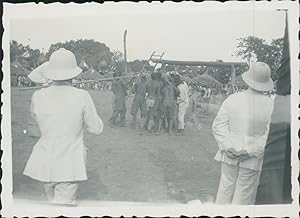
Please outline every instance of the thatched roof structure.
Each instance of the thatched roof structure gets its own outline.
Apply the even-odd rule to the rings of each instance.
[[[79,76],[79,78],[87,80],[95,80],[102,79],[105,77],[99,73],[95,70],[94,69],[90,69],[86,71],[81,73]]]
[[[199,76],[194,77],[192,80],[192,84],[196,84],[199,85],[212,87],[213,86],[220,88],[224,85],[223,84],[217,80],[215,79],[211,76],[205,73],[206,74],[203,74]]]

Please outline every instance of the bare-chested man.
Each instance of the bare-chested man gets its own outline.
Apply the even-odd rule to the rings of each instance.
[[[141,126],[143,129],[144,123],[144,119],[146,115],[147,111],[146,100],[146,83],[147,79],[145,75],[142,75],[139,81],[135,83],[133,91],[134,94],[135,92],[135,96],[132,105],[131,110],[131,114],[133,117],[132,123],[132,127],[135,128],[136,126],[136,124],[137,114],[140,109],[141,113]]]
[[[123,80],[119,79],[117,79],[112,82],[112,86],[111,89],[114,94],[113,107],[113,114],[111,119],[111,123],[114,125],[116,125],[116,120],[120,114],[121,126],[123,126],[125,125],[125,116],[122,116],[122,114],[126,109],[125,99],[126,95],[126,85]],[[121,75],[118,73],[114,73],[113,77],[118,77]]]
[[[161,73],[152,73],[151,76],[151,80],[147,83],[146,88],[147,97],[146,101],[147,109],[147,115],[146,120],[145,129],[148,130],[148,126],[150,119],[153,119],[154,123],[154,132],[158,132],[159,118],[159,109],[161,98],[161,94],[160,96],[162,85],[163,87],[161,80]]]
[[[173,121],[178,118],[175,116],[176,108],[176,99],[178,95],[178,91],[179,92],[177,88],[173,83],[171,76],[168,77],[167,77],[163,80],[164,86],[161,92],[162,96],[162,100],[160,108],[161,117],[160,121],[166,122],[165,121],[166,119],[168,124],[167,126],[167,130],[169,135],[171,135],[173,126]],[[159,124],[159,127],[158,132],[159,134],[161,124]]]

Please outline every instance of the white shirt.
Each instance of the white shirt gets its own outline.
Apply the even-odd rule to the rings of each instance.
[[[32,97],[31,112],[37,122],[41,132],[41,137],[35,145],[24,170],[24,174],[38,180],[46,182],[54,182],[75,181],[86,180],[87,178],[85,163],[86,161],[86,147],[83,142],[83,133],[85,129],[94,134],[100,134],[103,130],[103,125],[102,121],[98,115],[93,100],[88,92],[71,86],[51,86],[35,92]]]
[[[233,94],[226,99],[223,103],[213,123],[212,130],[219,147],[219,149],[215,157],[216,160],[243,167],[256,170],[261,170],[265,145],[267,139],[273,106],[273,101],[268,95],[254,93],[247,90],[243,92]],[[233,148],[237,151],[246,150],[251,158],[243,161],[239,161],[236,159],[231,159],[226,156],[224,152],[229,148]]]
[[[187,84],[185,83],[187,82],[182,81],[184,82],[179,85],[178,84],[179,94],[178,100],[179,104],[183,103],[188,104],[189,102],[189,89]]]

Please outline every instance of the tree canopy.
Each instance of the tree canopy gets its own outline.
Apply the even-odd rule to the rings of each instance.
[[[34,49],[12,40],[10,43],[10,55],[11,63],[22,65],[22,69],[26,69],[26,72],[31,71],[44,62],[47,61],[52,53],[60,48],[64,48],[73,52],[80,67],[85,68],[84,71],[92,69],[101,74],[106,74],[110,72],[124,72],[125,68],[124,56],[122,52],[118,51],[112,50],[105,44],[91,39],[81,39],[79,40],[72,40],[64,42],[59,42],[51,45],[49,50],[45,54],[38,49]],[[277,70],[280,65],[282,55],[283,43],[283,39],[281,38],[272,40],[269,44],[263,39],[252,36],[237,39],[237,46],[234,55],[247,61],[252,60],[261,61],[266,63],[271,67],[273,80],[277,80]],[[163,66],[165,71],[177,71],[184,76],[192,78],[206,73],[223,84],[227,84],[229,82],[231,75],[231,67],[225,66],[216,66],[212,67],[202,66],[188,66],[167,65]],[[129,72],[140,72],[145,64],[145,69],[152,71],[153,69],[146,60],[135,60],[128,63]],[[245,67],[235,67],[236,76],[238,76],[247,69]]]
[[[77,60],[77,63],[81,63],[83,60],[90,67],[91,67],[96,70],[96,71],[101,72],[108,70],[110,63],[111,65],[113,55],[115,55],[111,51],[109,47],[103,43],[95,41],[96,40],[90,39],[82,39],[78,40],[72,40],[64,42],[65,43],[60,42],[51,45],[49,50],[46,54],[46,55],[49,60],[50,55],[55,51],[61,48],[64,48],[68,50],[73,52]]]
[[[115,72],[124,72],[125,68],[124,56],[122,52],[115,50],[112,51],[106,44],[96,41],[92,39],[82,39],[78,40],[72,40],[64,42],[59,42],[51,45],[48,51],[44,54],[39,50],[30,48],[30,46],[26,46],[15,41],[10,41],[10,55],[11,63],[22,65],[21,69],[25,68],[27,72],[31,71],[38,66],[48,60],[53,52],[61,48],[64,48],[73,52],[76,58],[78,65],[85,71],[92,69],[98,73],[102,74],[102,75],[112,71]],[[146,64],[146,70],[150,67],[146,60],[135,60],[128,63],[129,72],[140,72],[144,65]],[[11,69],[16,69],[12,67]],[[17,73],[14,71],[15,75]]]
[[[238,39],[237,48],[235,55],[238,57],[240,57],[244,60],[250,61],[251,60],[262,62],[263,62],[269,65],[272,71],[272,76],[273,80],[277,80],[277,69],[279,68],[282,55],[283,47],[283,38],[275,39],[268,43],[263,39],[261,39],[257,37],[252,36],[248,36],[248,37]]]
[[[41,61],[43,58],[44,54],[38,49],[33,49],[29,46],[24,46],[23,44],[19,43],[16,41],[12,40],[11,42],[10,40],[10,59],[11,63],[18,63],[22,65],[27,71],[30,71],[37,67],[40,63],[41,65]]]

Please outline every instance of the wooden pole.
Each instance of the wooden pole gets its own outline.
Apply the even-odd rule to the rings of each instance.
[[[88,83],[95,82],[107,81],[111,81],[119,79],[131,78],[135,78],[139,76],[137,73],[136,75],[132,75],[117,77],[106,78],[94,80],[90,80],[74,82],[72,84]],[[20,90],[25,90],[38,89],[48,87],[51,85],[43,85],[45,86],[39,85],[39,86],[31,87],[15,87],[15,89]]]
[[[125,30],[123,39],[124,47],[124,54],[125,68],[125,75],[127,75],[128,71],[127,61],[127,57],[126,42],[127,30]]]
[[[157,63],[173,65],[177,65],[192,66],[209,66],[213,67],[224,66],[229,66],[229,68],[232,64],[236,67],[245,67],[249,65],[245,62],[223,62],[199,61],[183,61],[175,60],[157,59],[151,59],[152,62]]]
[[[235,85],[235,80],[236,74],[234,65],[232,63],[231,68],[231,83],[233,92],[236,92]]]
[[[127,84],[127,88],[132,82],[133,84],[134,79],[138,79],[142,73],[143,73],[146,66],[149,62],[155,53],[155,50],[151,55],[149,59],[145,63],[140,71],[137,76],[132,78]],[[131,89],[130,92],[132,91]]]

